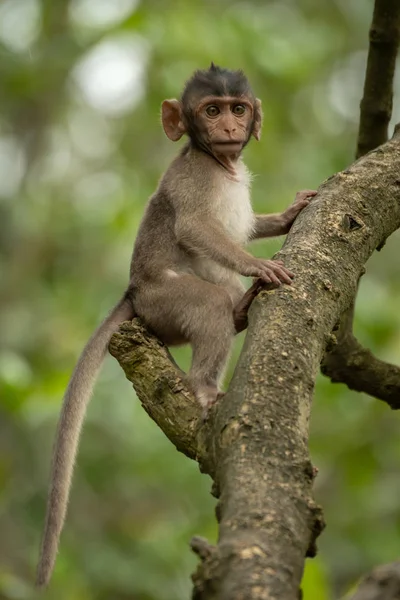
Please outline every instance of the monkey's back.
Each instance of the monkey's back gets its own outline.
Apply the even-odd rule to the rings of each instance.
[[[166,191],[159,188],[150,199],[141,223],[135,243],[133,253],[130,272],[131,279],[135,282],[135,286],[145,285],[159,279],[164,271],[179,262],[181,258],[181,252],[178,247],[174,230],[175,222],[174,210]]]
[[[165,274],[166,270],[185,267],[188,261],[187,253],[178,245],[175,232],[176,218],[176,206],[182,207],[184,212],[190,214],[190,205],[195,191],[199,192],[195,166],[189,152],[189,145],[186,145],[172,163],[163,176],[156,191],[149,200],[135,241],[130,271],[130,276],[137,290],[140,286],[159,282]]]

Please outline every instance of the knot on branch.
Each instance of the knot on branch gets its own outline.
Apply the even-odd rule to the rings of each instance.
[[[312,483],[315,479],[318,474],[319,470],[318,468],[311,463],[311,461],[307,460],[305,464],[304,471],[304,473],[310,483]]]
[[[308,548],[306,553],[306,557],[312,558],[316,556],[317,552],[317,548],[316,541],[324,529],[326,525],[322,509],[319,505],[315,504],[313,501],[309,501],[309,507],[311,518],[310,529],[311,535]]]
[[[190,545],[193,552],[198,555],[201,561],[196,571],[192,576],[192,580],[194,585],[192,600],[202,600],[211,597],[210,594],[215,587],[214,582],[219,579],[215,576],[219,566],[219,560],[217,556],[217,548],[209,543],[206,539],[199,536],[196,536],[192,538]]]
[[[206,539],[200,536],[194,536],[190,542],[190,546],[193,552],[199,556],[202,561],[211,558],[215,552],[215,546],[211,545]]]
[[[400,123],[397,123],[394,128],[393,138],[394,137],[396,137],[400,135]]]
[[[353,216],[349,214],[345,214],[343,218],[342,224],[345,231],[351,232],[362,228],[365,226],[363,222],[359,222],[362,220],[358,220]]]

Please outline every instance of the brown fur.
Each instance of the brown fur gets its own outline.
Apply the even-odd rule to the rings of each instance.
[[[124,298],[118,304],[91,337],[83,351],[77,364],[66,391],[54,447],[51,482],[49,493],[46,518],[41,550],[41,554],[37,574],[37,586],[47,585],[53,569],[56,557],[59,539],[66,513],[69,493],[79,438],[85,414],[95,381],[108,348],[111,337],[118,327],[120,323],[133,317],[133,311],[131,303]]]

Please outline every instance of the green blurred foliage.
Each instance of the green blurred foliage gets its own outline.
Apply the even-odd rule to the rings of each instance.
[[[193,69],[215,63],[245,70],[263,102],[265,119],[263,139],[246,150],[246,163],[255,174],[253,198],[256,210],[266,212],[284,209],[299,189],[316,187],[326,178],[353,161],[372,2],[312,0],[257,1],[109,0],[3,0],[0,6],[0,416],[0,600],[33,599],[32,583],[43,519],[51,446],[63,392],[78,352],[98,322],[121,295],[126,284],[132,244],[146,200],[177,148],[165,138],[159,124],[159,106],[163,98],[176,96]],[[48,599],[65,600],[182,600],[190,597],[190,576],[197,562],[187,547],[191,536],[198,533],[215,541],[217,533],[209,478],[201,476],[195,463],[178,454],[142,409],[117,364],[108,359],[89,411],[78,460],[68,519]],[[328,526],[320,540],[318,557],[307,566],[304,582],[306,600],[329,600],[345,592],[370,566],[398,558],[400,535],[399,418],[381,403],[319,378],[311,426],[311,451],[320,472],[316,482],[316,499],[323,505]],[[356,318],[356,335],[381,358],[400,364],[400,236],[395,234],[381,252],[374,255],[361,285]],[[258,255],[271,255],[280,247],[281,239],[253,247]],[[176,353],[183,365],[189,364],[187,349]]]

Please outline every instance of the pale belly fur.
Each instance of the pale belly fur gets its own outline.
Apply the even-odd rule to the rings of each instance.
[[[254,225],[254,215],[251,204],[250,195],[250,174],[244,164],[240,163],[237,169],[237,178],[234,180],[227,177],[222,181],[215,195],[214,216],[220,221],[229,237],[241,246],[245,245],[248,241]],[[201,278],[216,284],[224,285],[237,282],[239,276],[231,270],[223,267],[211,259],[203,258],[195,258],[191,260],[190,269]]]

